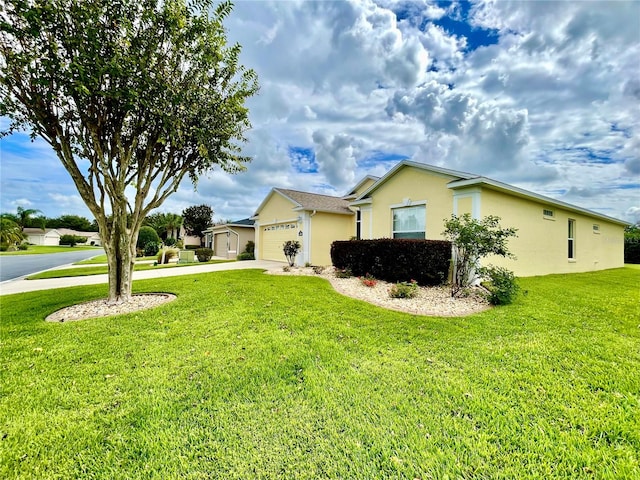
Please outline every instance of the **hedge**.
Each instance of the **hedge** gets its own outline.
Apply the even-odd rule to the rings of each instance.
[[[421,285],[441,285],[447,281],[451,257],[451,242],[438,240],[396,239],[377,239],[368,240],[334,241],[331,247],[331,257],[334,267],[340,269],[350,269],[354,276],[362,276],[369,274],[378,279],[390,282],[400,282],[415,280]]]
[[[634,238],[625,238],[624,247],[624,263],[629,264],[640,264],[640,239]]]

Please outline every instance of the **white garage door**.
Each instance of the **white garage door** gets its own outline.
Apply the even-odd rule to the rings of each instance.
[[[215,235],[214,248],[214,255],[222,257],[227,257],[227,236],[226,232],[224,233],[220,233]]]
[[[261,227],[261,250],[260,257],[265,260],[286,261],[283,251],[283,244],[289,240],[299,240],[297,225],[296,223],[282,223]]]

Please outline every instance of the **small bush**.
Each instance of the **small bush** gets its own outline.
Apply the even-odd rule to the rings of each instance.
[[[164,242],[165,245],[168,246],[175,246],[177,242],[175,238],[171,237],[168,237]]]
[[[6,244],[0,244],[0,252],[6,252],[8,249],[8,245]]]
[[[255,245],[254,241],[249,240],[246,245],[243,253],[248,253],[252,255],[253,257],[255,254]]]
[[[160,245],[158,242],[152,241],[144,245],[144,250],[143,252],[145,256],[152,256],[157,255],[160,249]]]
[[[361,277],[359,277],[361,284],[367,287],[371,288],[376,286],[377,282],[377,281],[373,276],[368,273],[365,276]]]
[[[62,235],[59,241],[59,245],[68,245],[72,247],[79,243],[85,243],[87,242],[87,238],[85,237],[73,235]]]
[[[157,256],[157,260],[158,264],[168,264],[170,260],[178,256],[178,250],[174,249],[164,249],[160,251],[159,251]],[[164,252],[164,262],[162,261],[163,255]]]
[[[395,284],[390,288],[389,293],[391,298],[413,298],[417,295],[418,291],[418,284],[414,279],[409,282],[399,282]]]
[[[205,247],[203,248],[198,248],[195,252],[197,257],[200,262],[207,262],[212,258],[213,254],[213,250],[210,248]]]
[[[18,250],[24,251],[28,250],[28,244],[23,243],[23,244],[18,245]]]
[[[183,249],[184,247],[184,243],[182,239],[178,239],[180,240],[177,240],[176,245],[175,243],[176,248]]]
[[[295,262],[295,258],[300,250],[301,246],[300,242],[288,240],[283,245],[283,251],[286,258],[289,264],[289,266],[293,266]]]
[[[250,260],[254,260],[254,253],[244,252],[239,254],[238,254],[236,258],[239,261]]]
[[[318,275],[322,274],[324,272],[325,268],[326,267],[320,266],[312,266],[313,272]]]
[[[493,305],[507,305],[512,303],[515,299],[519,291],[519,287],[514,276],[513,272],[501,267],[495,267],[492,266],[479,269],[480,276],[488,280],[486,287],[489,291],[489,302]]]
[[[335,272],[335,277],[338,278],[349,278],[353,276],[353,271],[349,268],[343,268],[341,269],[336,269]]]
[[[152,242],[160,243],[160,238],[157,233],[152,227],[148,226],[142,226],[139,231],[138,235],[138,239],[136,245],[139,248],[144,249],[147,243]]]

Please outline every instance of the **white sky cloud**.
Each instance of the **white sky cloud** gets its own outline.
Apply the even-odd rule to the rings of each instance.
[[[160,209],[178,212],[192,204],[211,204],[218,218],[241,218],[251,215],[272,186],[278,186],[340,195],[367,173],[380,175],[395,163],[389,159],[406,158],[488,176],[630,221],[638,219],[640,207],[640,65],[639,2],[537,2],[505,1],[453,2],[445,7],[429,1],[365,0],[361,1],[239,1],[227,24],[230,41],[243,45],[242,63],[258,71],[261,93],[248,101],[253,125],[244,152],[254,158],[247,171],[234,177],[217,171],[201,178],[196,193],[187,181]],[[76,203],[51,202],[51,193],[65,198],[75,196],[74,187],[44,142],[28,143],[24,135],[1,140],[2,208],[24,198],[50,216],[83,211]]]

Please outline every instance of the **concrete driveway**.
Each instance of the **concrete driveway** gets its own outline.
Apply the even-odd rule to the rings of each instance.
[[[266,270],[282,268],[287,263],[263,260],[252,260],[225,263],[167,268],[152,270],[134,271],[133,278],[137,280],[188,275],[193,274],[230,270],[253,269],[262,269]],[[4,295],[50,289],[86,285],[105,284],[109,282],[107,274],[96,275],[59,278],[35,280],[16,279],[0,283],[0,295]]]

